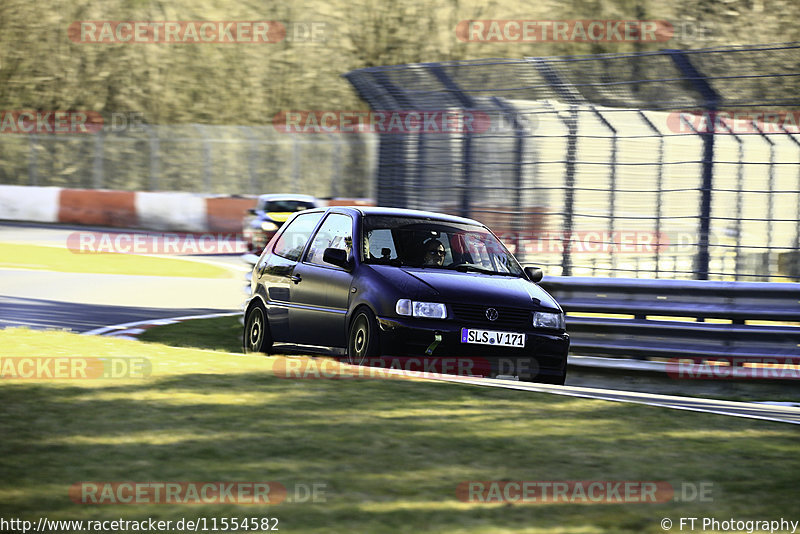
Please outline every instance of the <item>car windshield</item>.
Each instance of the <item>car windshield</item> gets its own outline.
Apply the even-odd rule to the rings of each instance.
[[[268,200],[270,201],[263,202],[259,209],[268,212],[295,212],[307,210],[315,207],[313,203],[309,201],[299,200]]]
[[[366,263],[454,270],[469,272],[517,276],[522,276],[522,269],[511,253],[485,228],[480,226],[425,218],[369,215],[364,218],[363,231],[362,261]]]

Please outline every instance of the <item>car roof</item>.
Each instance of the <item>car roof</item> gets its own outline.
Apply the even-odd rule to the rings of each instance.
[[[260,201],[281,200],[293,200],[314,202],[318,202],[318,200],[315,196],[300,194],[263,194],[258,197]]]
[[[355,211],[365,216],[374,215],[379,215],[405,217],[430,218],[440,221],[485,226],[477,220],[436,212],[398,208],[382,207],[344,206],[338,206],[335,208],[343,208]]]

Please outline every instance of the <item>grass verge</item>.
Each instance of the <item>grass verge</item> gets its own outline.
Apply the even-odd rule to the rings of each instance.
[[[232,354],[65,333],[11,329],[0,331],[3,360],[13,357],[87,356],[109,358],[135,355],[149,360],[153,373],[147,378],[80,380],[0,380],[0,517],[98,519],[277,517],[282,532],[333,532],[574,533],[662,532],[661,518],[698,517],[775,519],[796,517],[796,474],[800,469],[799,429],[791,425],[617,403],[479,387],[405,380],[283,380],[273,370],[285,358]],[[473,480],[614,480],[665,481],[680,489],[682,484],[711,484],[707,501],[622,504],[482,504],[463,502],[455,497],[459,483]],[[194,504],[82,505],[69,500],[69,486],[82,481],[277,481],[290,489],[313,484],[324,485],[318,502],[287,502],[275,506]]]
[[[206,263],[175,258],[166,258],[128,254],[100,253],[96,254],[72,252],[66,248],[8,243],[0,243],[0,268],[14,269],[47,270],[62,272],[135,275],[205,278],[229,278],[235,275],[224,268]]]
[[[567,385],[615,389],[672,395],[691,396],[742,401],[777,401],[800,402],[800,392],[796,381],[712,380],[678,380],[653,373],[626,373],[571,367],[567,379]],[[242,328],[238,316],[207,319],[197,319],[169,325],[154,327],[145,331],[139,338],[144,341],[161,343],[172,346],[219,350],[236,353],[242,353]]]
[[[138,337],[142,341],[160,343],[171,346],[218,350],[235,353],[242,353],[242,338],[243,326],[239,323],[240,316],[231,316],[207,319],[194,319],[173,324],[153,327],[149,328]]]

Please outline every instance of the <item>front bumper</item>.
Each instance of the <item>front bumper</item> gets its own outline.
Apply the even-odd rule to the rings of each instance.
[[[386,358],[399,357],[426,360],[438,359],[440,365],[461,374],[479,376],[514,375],[528,380],[542,375],[557,377],[565,375],[570,338],[566,332],[546,332],[532,329],[512,331],[526,334],[525,348],[519,348],[461,343],[461,328],[487,329],[485,325],[478,326],[451,320],[436,320],[407,318],[378,318],[380,330],[381,355]],[[442,340],[436,345],[437,334]]]

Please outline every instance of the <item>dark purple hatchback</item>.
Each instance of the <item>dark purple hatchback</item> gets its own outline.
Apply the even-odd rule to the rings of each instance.
[[[351,364],[369,364],[389,358],[413,358],[417,361],[450,358],[473,361],[468,373],[484,376],[513,375],[522,380],[564,384],[569,343],[562,308],[539,284],[543,273],[536,267],[523,268],[489,229],[477,221],[437,213],[386,208],[336,207],[308,210],[291,217],[265,248],[253,271],[250,299],[245,307],[244,349],[248,352],[271,352],[283,343],[311,351],[319,347],[338,349]]]

